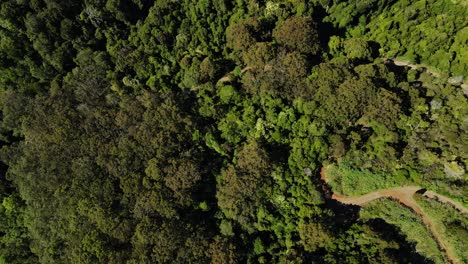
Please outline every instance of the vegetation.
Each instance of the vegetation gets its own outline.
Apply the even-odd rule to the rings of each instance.
[[[424,196],[418,196],[418,202],[424,210],[436,224],[436,228],[442,233],[448,243],[454,250],[460,263],[464,263],[468,261],[468,254],[465,249],[466,247],[466,239],[468,231],[468,216],[460,212],[454,208],[434,199],[430,199]]]
[[[361,170],[353,169],[347,165],[340,164],[342,165],[329,165],[326,170],[327,178],[331,187],[335,193],[343,194],[349,196],[357,196],[369,193],[375,191],[392,187],[402,186],[406,182],[397,182],[397,177],[389,176],[383,173],[373,173],[368,170]]]
[[[330,14],[326,20],[345,30],[347,35],[356,38],[361,38],[378,43],[382,54],[389,57],[397,57],[415,63],[421,63],[434,68],[444,73],[467,78],[468,66],[468,59],[465,47],[468,34],[468,22],[465,18],[468,14],[468,8],[465,1],[441,0],[395,1],[358,1],[354,2],[340,0],[336,1],[322,1]]]
[[[385,219],[386,222],[396,225],[402,233],[406,235],[409,242],[410,241],[416,243],[416,250],[436,263],[446,263],[446,260],[443,254],[439,249],[436,241],[433,237],[430,232],[416,215],[411,210],[396,202],[385,198],[371,202],[365,209],[360,211],[360,217],[364,220],[375,218]]]
[[[372,189],[411,183],[442,193],[466,204],[467,163],[466,140],[468,105],[460,81],[448,82],[421,69],[413,70],[386,62],[383,57],[403,56],[458,76],[466,76],[466,14],[462,1],[350,1],[300,0],[283,1],[165,0],[84,0],[70,1],[48,0],[3,0],[0,7],[0,263],[387,263],[440,261],[444,258],[416,217],[391,203],[386,210],[402,214],[404,221],[397,221],[397,215],[373,214],[367,218],[390,218],[388,223],[377,220],[363,223],[352,208],[342,208],[330,201],[318,176],[322,163],[337,163],[330,168],[336,171],[334,187],[346,194],[360,194]],[[404,236],[395,231],[397,227],[407,234],[412,227],[420,233]]]

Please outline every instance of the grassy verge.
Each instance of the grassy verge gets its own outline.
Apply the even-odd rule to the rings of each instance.
[[[465,180],[460,183],[458,182],[449,182],[445,179],[441,180],[432,180],[422,183],[422,187],[448,197],[458,202],[464,206],[468,208],[468,197],[466,194],[468,190],[467,185]]]
[[[398,227],[404,235],[406,235],[408,241],[415,243],[416,251],[436,263],[448,263],[443,253],[439,248],[437,243],[431,233],[420,220],[421,219],[409,209],[398,203],[389,199],[384,198],[372,202],[360,211],[360,217],[364,220],[379,218],[383,219],[388,223],[392,224]]]
[[[440,202],[434,199],[431,199],[417,194],[416,199],[423,209],[427,216],[431,218],[436,227],[456,254],[460,263],[468,263],[468,251],[466,250],[468,247],[468,215],[462,213],[451,206]]]
[[[397,182],[393,176],[382,173],[374,173],[368,170],[357,170],[343,164],[337,165],[333,164],[328,166],[326,171],[326,175],[328,183],[332,188],[335,193],[351,196],[357,196],[378,190],[393,187],[398,187],[405,184]]]

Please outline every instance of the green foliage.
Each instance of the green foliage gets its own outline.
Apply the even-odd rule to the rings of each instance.
[[[423,196],[417,196],[417,201],[435,224],[436,227],[443,236],[449,247],[451,247],[456,254],[459,262],[462,263],[468,261],[468,255],[465,249],[466,247],[466,237],[468,234],[468,219],[467,215],[460,212],[451,206],[436,200],[427,198]]]
[[[444,0],[440,1],[433,0],[407,1],[400,0],[389,3],[384,1],[359,1],[355,2],[343,1],[335,1],[330,7],[328,12],[329,16],[324,20],[331,22],[335,25],[346,30],[348,34],[354,37],[365,37],[365,39],[378,42],[381,47],[380,51],[381,55],[392,57],[399,56],[405,57],[413,63],[423,63],[455,76],[468,74],[466,54],[466,35],[468,23],[465,18],[468,14],[468,10],[463,1]]]
[[[25,207],[21,200],[14,194],[7,196],[1,195],[2,201],[0,205],[0,262],[7,263],[37,263],[38,259],[30,250],[29,247],[30,239],[29,234],[24,222],[24,211]]]
[[[436,241],[417,215],[414,214],[411,210],[396,202],[385,198],[379,200],[373,201],[360,212],[360,217],[365,220],[369,219],[378,218],[385,219],[386,222],[393,224],[399,227],[400,231],[407,236],[408,241],[412,241],[416,243],[416,250],[436,263],[446,263],[446,259],[442,252],[439,249]]]
[[[275,29],[273,33],[273,37],[277,40],[279,44],[283,45],[289,49],[298,51],[302,53],[309,54],[317,54],[320,48],[319,44],[318,33],[316,29],[316,25],[311,17],[304,17],[294,16],[287,19],[283,22]]]
[[[312,252],[317,250],[317,249],[325,246],[329,243],[331,243],[332,238],[327,230],[323,226],[322,224],[318,223],[302,223],[299,227],[299,233],[300,237],[305,249]]]
[[[227,85],[226,86],[222,86],[219,91],[219,96],[222,103],[228,103],[231,101],[237,101],[235,100],[239,97],[237,92],[233,86]]]
[[[170,0],[46,1],[3,0],[0,4],[0,180],[0,263],[301,263],[310,262],[343,263],[376,263],[425,262],[422,257],[413,253],[405,237],[393,236],[392,226],[376,226],[360,221],[330,205],[317,174],[324,162],[339,163],[329,167],[333,190],[352,195],[411,182],[444,194],[466,204],[466,125],[467,105],[464,90],[459,86],[466,72],[466,14],[461,1],[351,1],[305,0],[278,1]],[[400,56],[452,73],[449,83],[424,69],[411,70],[395,66],[376,57],[378,48],[381,56]],[[407,240],[420,241],[413,234]],[[407,225],[391,219],[396,226]]]
[[[247,230],[253,233],[253,218],[256,214],[256,211],[263,202],[262,200],[269,198],[263,192],[262,185],[269,185],[269,173],[271,165],[266,153],[256,142],[251,142],[246,145],[237,153],[235,165],[230,165],[222,171],[219,188],[217,195],[219,206],[227,218],[235,220]]]
[[[393,175],[384,173],[373,173],[367,170],[359,170],[353,169],[347,164],[342,163],[338,165],[329,165],[326,170],[327,178],[334,192],[349,196],[357,196],[369,193],[378,190],[400,186],[406,183],[406,181],[398,181],[398,178]]]
[[[254,253],[258,255],[259,255],[265,252],[264,246],[261,240],[262,239],[257,238],[254,242]]]
[[[370,60],[372,57],[372,51],[368,44],[365,40],[357,38],[352,38],[344,41],[343,45],[346,56],[351,59],[357,59]]]
[[[242,51],[246,50],[253,45],[256,41],[256,37],[260,29],[260,22],[256,19],[248,19],[243,21],[238,22],[230,26],[226,30],[227,37],[226,35],[227,46],[231,48],[235,51]]]

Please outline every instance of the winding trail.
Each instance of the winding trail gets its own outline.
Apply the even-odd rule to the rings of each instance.
[[[353,197],[349,197],[337,194],[332,192],[331,198],[345,204],[356,205],[362,207],[370,202],[380,198],[390,198],[395,200],[406,206],[415,212],[419,216],[421,220],[431,232],[433,236],[436,240],[440,248],[445,254],[449,262],[456,264],[461,263],[458,259],[453,251],[452,247],[448,245],[446,241],[437,228],[435,223],[426,215],[421,207],[414,198],[415,193],[422,193],[426,198],[435,199],[443,203],[448,204],[464,214],[468,214],[468,209],[461,204],[445,196],[436,193],[432,191],[427,191],[423,188],[418,186],[402,186],[404,187],[386,188],[388,189],[379,190],[359,196]],[[425,65],[419,64],[412,64],[406,61],[395,59],[384,58],[384,63],[402,67],[409,67],[414,70],[420,68],[424,68],[427,73],[437,78],[441,78],[441,74],[436,71],[431,69]],[[321,168],[320,178],[326,183],[328,183],[326,176],[326,168],[325,166]],[[463,90],[464,94],[468,96],[468,83],[459,82],[459,84]],[[445,81],[452,83],[449,78]]]
[[[223,84],[225,83],[234,81],[235,78],[233,74],[232,73],[228,73],[217,81],[217,85]],[[248,71],[253,69],[252,67],[248,66],[247,66],[243,68],[240,73],[241,75]]]
[[[395,59],[391,60],[387,59],[385,60],[391,61],[397,66],[405,66],[409,67],[414,70],[418,69],[419,68],[424,68],[426,72],[427,72],[437,78],[439,78],[441,77],[440,73],[439,73],[425,65],[421,64],[412,64],[407,61],[406,61]]]
[[[357,205],[362,207],[370,202],[380,198],[391,198],[410,208],[419,216],[421,220],[430,230],[442,251],[443,251],[450,262],[456,264],[461,263],[456,256],[452,248],[447,243],[436,227],[432,220],[426,215],[420,205],[415,201],[414,196],[417,192],[421,192],[425,190],[418,186],[404,186],[402,187],[398,187],[379,190],[361,196],[353,197],[349,197],[333,193],[332,194],[331,198],[345,204]],[[444,203],[449,204],[463,213],[468,214],[468,209],[458,203],[447,197],[443,196],[431,191],[425,191],[423,195],[429,198],[435,198]],[[321,168],[320,178],[327,184],[326,171],[326,166]]]
[[[384,63],[401,67],[408,67],[414,70],[418,69],[419,68],[424,68],[426,72],[433,76],[437,78],[441,78],[441,74],[435,70],[431,69],[429,66],[422,64],[411,64],[410,62],[402,60],[396,59],[394,59],[384,58]],[[465,95],[468,95],[468,83],[461,82],[450,82],[451,78],[446,79],[446,81],[452,84],[454,84],[458,83],[458,85],[462,88]]]
[[[224,76],[218,80],[217,84],[222,84],[224,83],[233,81],[233,77],[228,75],[227,75],[225,76]]]

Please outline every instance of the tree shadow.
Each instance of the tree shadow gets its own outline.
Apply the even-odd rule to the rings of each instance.
[[[383,240],[388,241],[394,241],[398,243],[399,247],[398,249],[387,249],[387,252],[394,257],[397,263],[434,263],[434,262],[421,255],[417,252],[415,246],[417,245],[414,243],[408,242],[406,236],[400,232],[400,231],[397,227],[386,222],[382,219],[378,218],[369,220],[365,223],[370,226],[372,230],[378,232]]]

